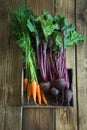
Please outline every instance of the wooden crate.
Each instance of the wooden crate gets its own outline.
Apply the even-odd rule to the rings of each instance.
[[[47,99],[48,105],[46,105],[43,103],[40,104],[42,105],[35,104],[31,95],[29,102],[27,100],[27,95],[26,97],[27,92],[25,91],[24,90],[24,84],[25,72],[25,68],[22,69],[22,73],[21,88],[21,105],[24,106],[29,107],[27,106],[32,107],[30,106],[37,107],[54,107],[52,108],[56,107],[55,108],[58,106],[68,106],[67,102],[64,101],[66,101],[65,97],[65,93],[66,89],[64,89],[63,94],[61,90],[59,93],[59,97],[58,95],[56,100],[56,98],[56,97],[52,95],[50,91],[47,93],[45,93],[45,95]],[[68,69],[69,79],[70,84],[70,88],[68,89],[73,90],[72,85],[73,74],[73,70],[72,69]],[[73,96],[70,102],[69,106],[73,106]],[[59,100],[62,98],[62,95],[64,99],[63,103],[61,104],[62,101]],[[56,101],[58,99],[58,104],[56,104]]]
[[[30,104],[26,104],[24,92],[24,87],[23,83],[24,79],[24,67],[22,70],[22,74],[21,91],[21,124],[22,130],[32,130],[30,129],[35,130],[56,130],[60,128],[65,130],[65,129],[67,130],[71,129],[69,130],[74,130],[75,128],[75,124],[74,120],[75,120],[73,113],[74,109],[74,106],[61,106],[47,105],[41,104],[43,105],[35,105],[33,101],[30,102]]]

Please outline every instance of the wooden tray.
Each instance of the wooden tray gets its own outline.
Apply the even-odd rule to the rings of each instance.
[[[31,96],[30,100],[28,104],[26,97],[26,93],[24,91],[24,86],[23,82],[24,78],[24,67],[22,70],[22,74],[21,87],[21,106],[26,107],[24,108],[28,107],[32,108],[33,107],[37,108],[35,107],[40,108],[46,108],[44,107],[49,108],[55,108],[59,106],[60,106],[60,105],[56,105],[55,102],[56,102],[56,98],[52,95],[51,94],[47,94],[46,96],[48,103],[48,105],[43,104],[43,103],[40,105],[37,104],[37,105],[34,103],[32,98]],[[69,71],[70,83],[70,89],[72,89],[72,73],[71,75],[72,72],[71,71],[73,70],[69,69],[70,73]],[[70,106],[73,106],[73,98],[70,104]],[[61,106],[66,106],[66,104],[64,104]]]

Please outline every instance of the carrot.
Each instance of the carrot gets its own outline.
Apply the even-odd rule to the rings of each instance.
[[[40,90],[40,86],[39,83],[36,87],[36,93],[38,104],[41,105],[41,94]]]
[[[31,87],[30,83],[28,83],[27,88],[27,98],[28,102],[31,96]]]
[[[28,83],[28,78],[24,78],[24,91],[26,91]]]
[[[37,86],[36,81],[32,81],[31,84],[31,93],[34,101],[36,104],[36,84]]]
[[[47,101],[46,97],[43,90],[41,88],[41,98],[44,104],[45,102],[46,106],[48,104]]]

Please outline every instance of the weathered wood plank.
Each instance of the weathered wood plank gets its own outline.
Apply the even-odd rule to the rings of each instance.
[[[55,130],[55,111],[53,111],[52,107],[51,109],[49,108],[36,108],[32,107],[34,108],[30,108],[26,107],[28,108],[23,108],[22,124],[22,129],[25,130]]]
[[[39,115],[40,117],[39,109],[35,108],[23,108],[23,112],[22,121],[22,130],[43,130],[41,129],[40,128],[40,119]]]
[[[7,4],[8,3],[4,1],[6,0],[3,1],[4,3],[1,2],[0,5],[0,104],[3,103],[4,103],[5,91],[4,90],[6,89],[6,85],[7,81],[6,82],[7,76],[6,78],[7,74],[6,76],[7,68],[7,45],[8,47],[7,39],[7,35],[8,37],[7,32],[8,34],[7,29],[7,17],[8,13],[7,12],[7,7],[6,9],[5,7]],[[5,17],[3,17],[3,16],[3,11],[5,15]],[[5,9],[4,11],[4,7]]]
[[[16,39],[15,41],[10,32],[10,25],[9,27],[10,21],[10,11],[13,11],[11,10],[15,8],[22,2],[24,2],[24,0],[11,0],[13,1],[9,1],[8,8],[9,9],[8,12],[9,12],[8,17],[9,35],[9,39],[8,40],[9,44],[9,48],[7,49],[9,49],[8,62],[9,80],[8,78],[9,82],[8,80],[9,83],[8,88],[8,105],[14,106],[15,105],[20,105],[21,103],[21,74],[23,62],[22,64],[22,52],[20,48],[16,45]]]
[[[37,14],[41,14],[42,9],[43,10],[46,10],[52,14],[54,14],[54,0],[32,0],[34,1],[30,0],[27,0],[27,4],[28,3],[31,10],[33,10],[33,12]]]
[[[2,130],[22,130],[21,127],[21,107],[7,107],[6,110],[6,122],[4,127],[6,127]]]
[[[55,130],[55,110],[51,108],[44,108],[40,109],[40,130]]]
[[[8,17],[7,8],[7,1],[3,0],[3,1],[1,0],[0,3],[0,130],[5,130],[5,125],[6,109],[6,104],[7,98],[6,100],[7,94],[7,75],[6,73],[8,69],[7,60],[8,62],[7,57],[7,52],[8,54],[7,46],[8,48],[7,37],[8,36],[7,33],[8,33],[7,30],[7,15]]]
[[[81,44],[77,46],[77,75],[78,91],[78,104],[79,120],[78,124],[79,126],[79,130],[86,130],[87,128],[87,39],[85,39],[84,43],[79,43]],[[76,17],[77,15],[76,19],[77,31],[80,32],[80,33],[85,35],[86,38],[87,36],[87,0],[82,1],[80,0],[76,0]]]
[[[7,53],[4,53],[6,60],[6,64],[5,62],[3,65],[4,67],[4,64],[7,65],[3,68],[5,69],[5,73],[4,73],[6,77],[6,79],[4,76],[5,82],[5,84],[4,83],[3,81],[4,86],[5,85],[5,86],[4,95],[4,100],[5,98],[4,105],[5,103],[3,111],[5,108],[4,117],[4,128],[1,130],[21,130],[21,108],[19,107],[12,107],[12,106],[20,104],[20,95],[21,91],[20,93],[21,83],[21,74],[22,62],[21,58],[22,54],[20,50],[16,44],[15,40],[12,37],[10,33],[10,28],[9,23],[10,25],[10,14],[11,8],[12,10],[14,6],[15,7],[22,1],[18,1],[14,0],[16,1],[7,1],[7,7],[6,5],[7,11],[7,18],[8,18],[6,22],[6,27],[4,26],[1,28],[5,29],[4,34],[5,35],[7,34],[6,40],[7,38],[7,43],[4,43],[7,48]]]
[[[72,79],[73,85],[72,83],[73,97],[74,102],[73,106],[74,105],[72,109],[72,112],[73,116],[72,114],[73,119],[72,117],[73,120],[71,123],[71,115],[67,117],[69,118],[67,119],[65,115],[67,115],[68,108],[63,109],[61,106],[59,109],[56,109],[56,125],[57,123],[56,128],[56,130],[60,129],[61,130],[65,129],[66,127],[66,130],[73,130],[73,127],[74,127],[74,130],[77,130],[77,113],[76,98],[76,78],[75,74],[76,76],[75,70],[76,72],[75,63],[75,49],[73,46],[71,49],[70,47],[67,51],[67,66],[68,68],[72,68],[73,70],[73,81]],[[75,7],[75,1],[73,0],[72,1],[68,0],[56,0],[55,7],[55,14],[61,14],[65,15],[68,20],[69,23],[74,23],[75,21],[75,15],[74,11]],[[67,125],[62,124],[61,119],[60,121],[61,117],[61,110],[65,117],[66,122],[67,120]],[[72,126],[72,122],[75,124],[73,124],[74,126]],[[58,121],[60,124],[61,125],[58,125]]]
[[[1,25],[0,23],[0,104],[4,103],[5,94],[7,94],[5,92],[7,81],[6,82],[7,76],[6,74],[7,70],[7,33],[6,29],[7,27],[7,23],[6,25],[7,19],[5,23],[5,21],[0,21]]]
[[[75,125],[75,120],[73,116],[74,112],[73,108],[69,107],[60,107],[60,108],[56,110],[56,130],[59,130],[57,129],[62,130],[76,130],[76,125],[75,127],[76,123]]]
[[[4,130],[5,126],[5,107],[1,105],[0,106],[0,130]]]

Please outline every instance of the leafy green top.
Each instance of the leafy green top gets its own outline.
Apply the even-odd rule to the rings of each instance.
[[[76,32],[75,26],[74,24],[70,25],[69,26],[67,20],[63,15],[59,15],[53,16],[46,11],[44,9],[41,14],[41,15],[38,16],[31,11],[25,4],[21,4],[17,9],[13,10],[12,14],[11,15],[11,30],[13,34],[14,34],[17,39],[17,43],[22,50],[25,54],[24,59],[26,66],[26,70],[27,74],[25,75],[29,76],[30,80],[37,80],[36,73],[36,57],[35,52],[36,52],[34,44],[38,44],[37,45],[44,43],[41,41],[50,40],[51,48],[52,46],[53,51],[57,51],[60,49],[66,49],[71,46],[75,44],[80,40],[84,40],[84,36]],[[35,37],[36,43],[34,43],[34,41],[33,37]]]

